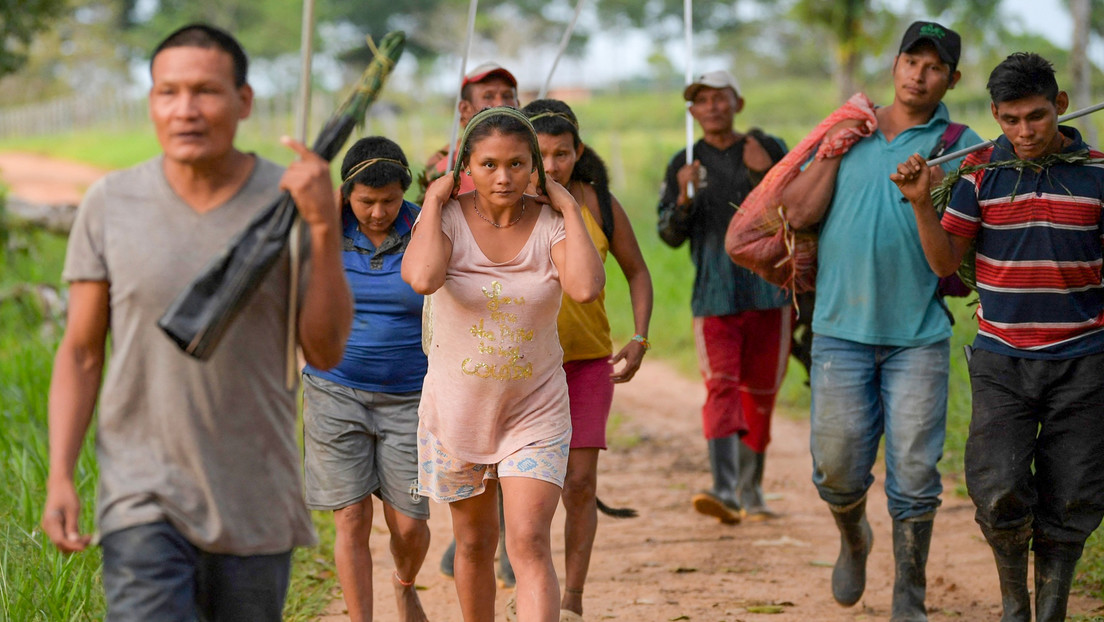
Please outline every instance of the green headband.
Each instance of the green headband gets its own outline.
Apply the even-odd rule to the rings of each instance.
[[[410,170],[405,164],[398,160],[389,158],[372,158],[361,162],[351,168],[342,180],[343,184],[348,182],[372,165],[379,163],[387,163],[395,165],[401,168],[406,174],[408,179],[412,179]]]
[[[487,108],[474,115],[463,132],[457,153],[457,164],[453,170],[454,187],[458,188],[460,184],[460,163],[464,155],[470,135],[477,126],[493,117],[500,116],[506,116],[514,118],[522,122],[529,131],[529,143],[534,166],[538,173],[539,189],[547,195],[545,172],[543,166],[537,134],[530,121],[523,113],[512,107],[501,106],[499,107]]]
[[[546,118],[558,118],[567,122],[578,132],[579,128],[577,122],[564,112],[552,111],[543,111],[532,115],[534,116],[529,117],[530,122],[535,122],[538,120]]]

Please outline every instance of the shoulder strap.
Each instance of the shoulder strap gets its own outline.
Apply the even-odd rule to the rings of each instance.
[[[942,156],[948,148],[955,144],[967,128],[964,124],[949,122],[945,130],[928,156],[929,160]]]

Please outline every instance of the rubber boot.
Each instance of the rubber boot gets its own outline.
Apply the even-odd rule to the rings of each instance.
[[[765,458],[765,453],[756,452],[741,441],[738,448],[739,458],[739,476],[738,491],[740,504],[745,514],[745,520],[752,521],[759,521],[778,517],[778,514],[771,510],[766,504],[762,488]]]
[[[516,581],[512,566],[507,553],[506,542],[506,525],[504,515],[504,509],[502,503],[502,497],[500,494],[499,499],[499,508],[500,532],[498,549],[499,555],[496,576],[499,587],[504,588],[512,588],[516,586]]]
[[[866,561],[873,544],[873,534],[865,515],[866,496],[849,506],[829,506],[840,533],[840,552],[832,572],[832,590],[834,599],[843,606],[850,606],[859,601],[865,589],[866,569]]]
[[[1002,615],[999,622],[1031,622],[1031,599],[1027,583],[1029,542],[1032,534],[1030,524],[1014,529],[992,529],[982,526],[981,530],[993,552],[999,576],[1002,602]]]
[[[1063,622],[1066,618],[1068,598],[1077,563],[1081,552],[1080,547],[1067,545],[1043,546],[1036,540],[1035,553],[1035,590],[1036,622]]]
[[[737,435],[715,439],[707,439],[708,452],[713,479],[713,486],[711,490],[698,493],[692,499],[695,510],[703,514],[715,517],[725,524],[735,524],[740,522],[742,514],[737,495],[737,488],[739,481],[739,447],[742,443]]]
[[[927,622],[925,602],[926,588],[926,565],[928,557],[933,527],[932,514],[919,519],[893,520],[893,548],[895,563],[895,577],[892,602],[891,622]]]

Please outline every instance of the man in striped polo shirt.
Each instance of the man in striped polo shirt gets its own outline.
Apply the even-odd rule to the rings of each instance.
[[[1086,539],[1104,518],[1104,289],[1100,275],[1104,253],[1104,164],[1069,161],[1069,153],[1104,159],[1104,153],[1088,148],[1075,128],[1058,126],[1057,118],[1068,107],[1068,95],[1058,89],[1052,64],[1036,54],[1015,53],[995,68],[988,81],[992,113],[1004,132],[993,147],[969,155],[962,166],[979,168],[963,175],[955,186],[941,223],[932,207],[923,157],[913,156],[891,177],[913,206],[926,259],[938,275],[952,274],[974,242],[976,249],[979,330],[969,366],[973,390],[973,414],[965,453],[966,481],[977,508],[976,518],[996,557],[1001,586],[1004,622],[1031,620],[1027,575],[1029,541],[1035,552],[1036,621],[1064,621],[1071,580]]]

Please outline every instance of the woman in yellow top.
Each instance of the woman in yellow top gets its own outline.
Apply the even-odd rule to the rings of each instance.
[[[545,175],[566,187],[580,206],[586,228],[604,263],[608,251],[616,259],[628,282],[635,329],[634,337],[614,356],[604,301],[604,290],[594,302],[578,303],[564,295],[558,318],[558,329],[568,386],[572,428],[568,465],[562,496],[566,512],[565,533],[566,574],[560,622],[582,621],[582,596],[597,527],[596,484],[599,449],[606,449],[606,426],[612,402],[613,384],[627,382],[634,376],[649,345],[647,337],[653,302],[651,278],[628,218],[618,201],[610,194],[606,165],[580,138],[577,118],[568,105],[559,100],[541,99],[522,108],[537,131]]]

